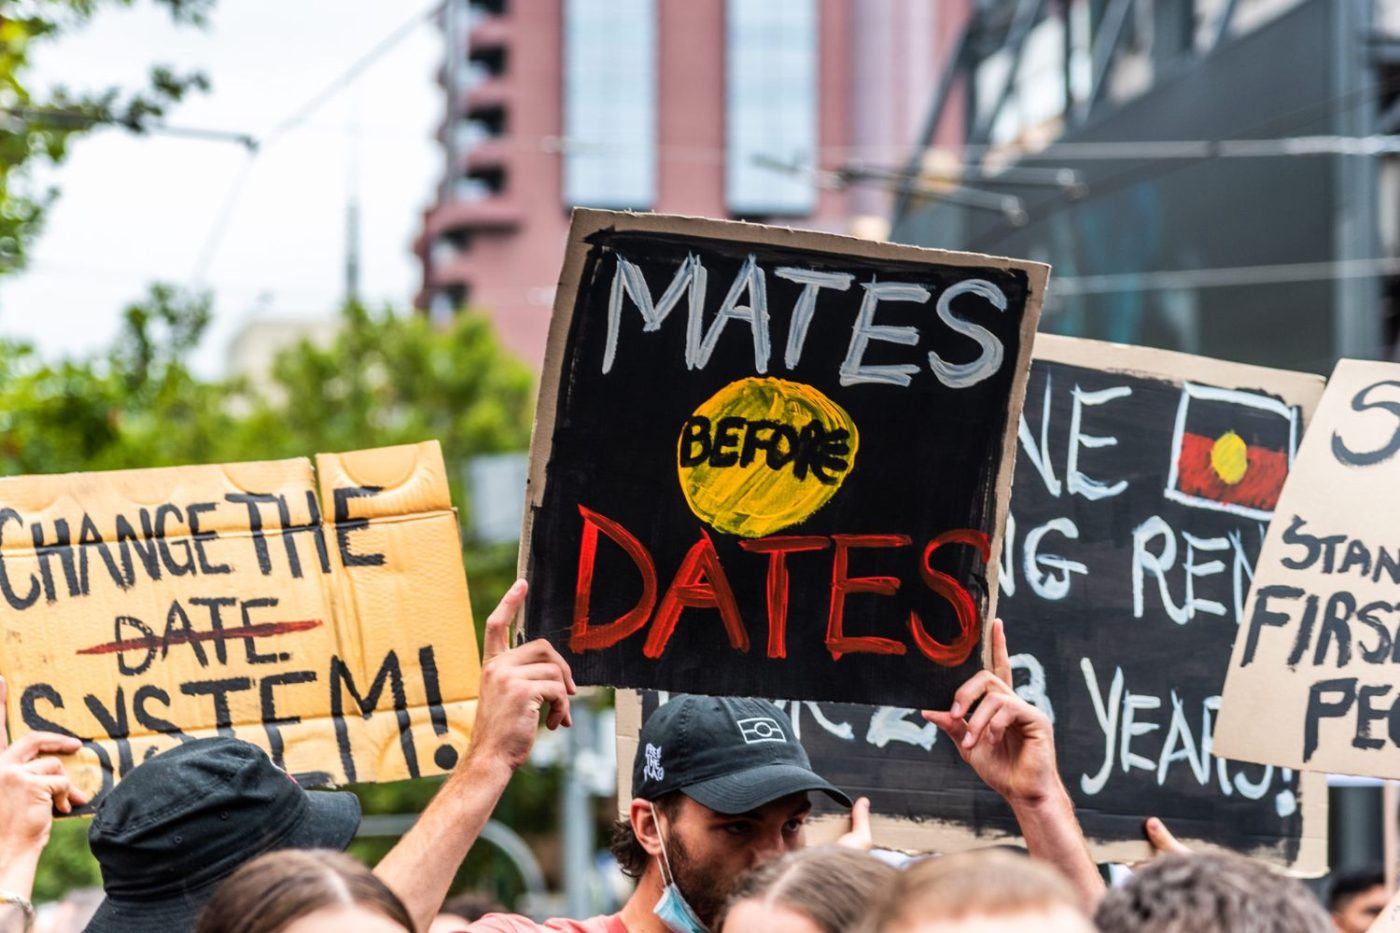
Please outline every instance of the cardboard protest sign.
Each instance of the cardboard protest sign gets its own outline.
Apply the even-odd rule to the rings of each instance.
[[[1230,666],[1215,741],[1220,751],[1244,760],[1373,777],[1400,778],[1400,710],[1396,664],[1400,662],[1400,541],[1396,518],[1400,511],[1400,364],[1344,360],[1336,366],[1284,492],[1264,546]]]
[[[1325,865],[1326,789],[1320,776],[1222,760],[1211,750],[1211,727],[1258,549],[1306,417],[1322,392],[1321,378],[1139,348],[1040,335],[1018,430],[1020,447],[998,581],[1018,693],[1050,715],[1055,724],[1059,766],[1097,860],[1133,862],[1151,855],[1141,829],[1147,815],[1160,816],[1185,841],[1229,847],[1306,874],[1318,874]],[[950,851],[1017,837],[1010,809],[965,766],[954,748],[912,708],[782,700],[818,771],[850,793],[870,795],[878,844],[913,851]],[[656,694],[647,694],[630,720],[631,701],[619,699],[619,755],[631,755],[636,735],[623,729],[656,706]],[[832,813],[820,822],[816,838],[844,831],[845,819]]]
[[[1368,929],[1368,933],[1400,933],[1400,893],[1396,893],[1386,905],[1376,919]]]
[[[1016,424],[1047,267],[740,223],[577,210],[553,317],[532,450],[522,569],[531,581],[525,632],[552,640],[583,683],[664,687],[714,693],[780,693],[834,699],[943,701],[980,663],[978,648],[995,587],[995,563],[1010,483]]]
[[[315,474],[307,459],[0,478],[0,671],[9,682],[8,717],[14,731],[51,730],[78,736],[85,744],[69,774],[89,791],[105,790],[146,757],[193,737],[225,733],[256,743],[305,784],[394,780],[450,770],[470,734],[480,669],[457,530],[439,445],[430,443],[317,456]]]

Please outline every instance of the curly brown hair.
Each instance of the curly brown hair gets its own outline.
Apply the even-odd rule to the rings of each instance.
[[[1248,933],[1328,933],[1334,929],[1331,919],[1312,895],[1299,883],[1245,857],[1222,851],[1199,854],[1164,856],[1136,872],[1126,885],[1111,890],[1101,902],[1094,919],[1103,933]]]
[[[635,879],[641,877],[650,858],[635,834],[628,817],[623,817],[614,821],[611,832],[610,851],[624,874]],[[657,809],[666,816],[668,822],[674,819],[679,809],[681,793],[677,791],[663,795],[652,802]]]

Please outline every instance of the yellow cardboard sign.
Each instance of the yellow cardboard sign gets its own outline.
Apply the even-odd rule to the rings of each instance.
[[[317,456],[315,470],[307,459],[0,478],[0,671],[9,682],[8,717],[14,735],[42,728],[76,735],[86,743],[68,770],[84,790],[104,790],[147,757],[191,738],[225,733],[258,744],[305,785],[402,779],[449,771],[470,736],[481,673],[456,522],[439,445],[435,442]]]

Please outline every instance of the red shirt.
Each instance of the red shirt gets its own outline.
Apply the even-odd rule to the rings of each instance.
[[[565,933],[629,933],[618,915],[598,916],[584,920],[552,919],[540,923],[519,915],[494,913],[487,915],[464,928],[467,933],[538,933],[542,931],[561,931]]]

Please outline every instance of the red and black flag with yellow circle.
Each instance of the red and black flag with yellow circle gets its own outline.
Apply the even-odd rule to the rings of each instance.
[[[1296,448],[1298,429],[1297,412],[1277,399],[1257,393],[1186,384],[1178,411],[1173,448],[1173,460],[1167,496],[1188,505],[1234,512],[1263,519],[1269,518],[1278,500]]]

